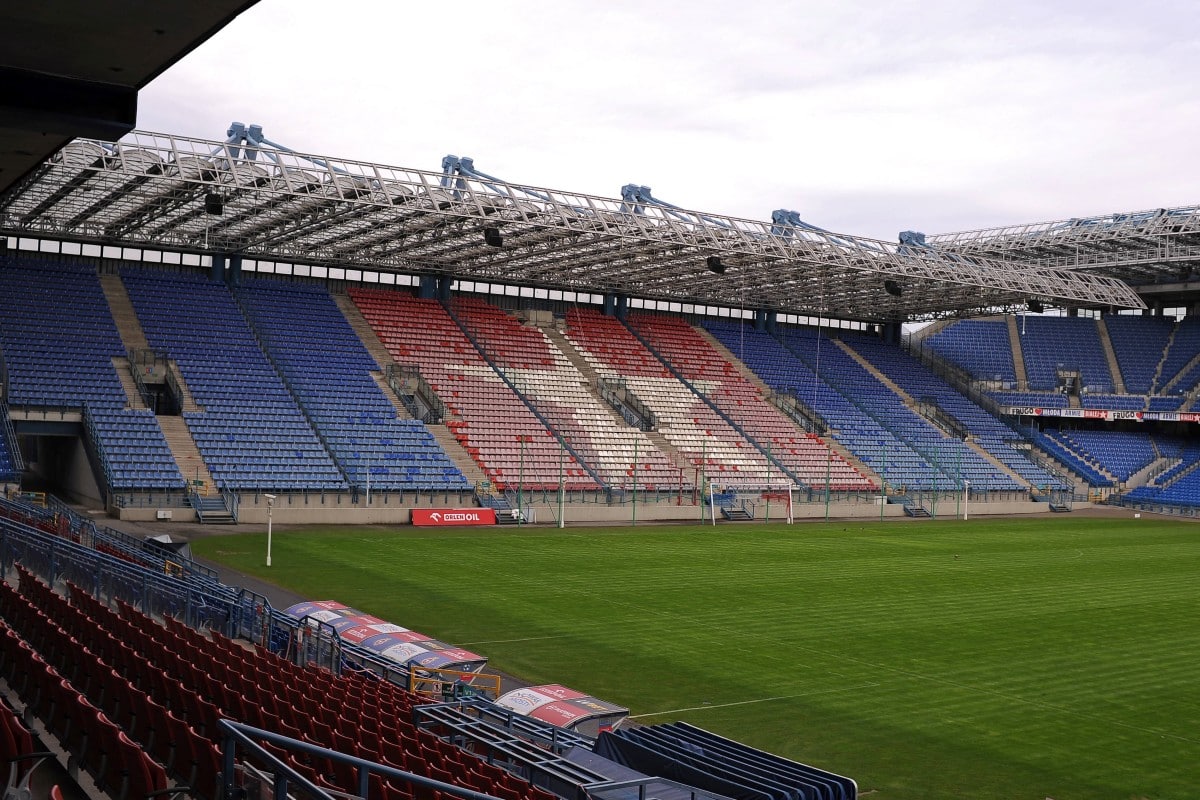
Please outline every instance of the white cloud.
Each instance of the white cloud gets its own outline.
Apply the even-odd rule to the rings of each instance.
[[[444,154],[472,155],[480,169],[510,180],[612,197],[628,181],[650,185],[658,197],[683,206],[765,220],[775,207],[793,208],[821,227],[891,239],[901,227],[936,231],[1192,203],[1200,106],[1187,90],[1200,54],[1188,3],[1169,1],[1148,9],[1109,2],[1015,3],[721,2],[481,2],[445,4],[345,1],[335,6],[313,0],[263,0],[141,93],[140,127],[219,139],[231,120],[263,124],[268,136],[298,149],[436,171]]]

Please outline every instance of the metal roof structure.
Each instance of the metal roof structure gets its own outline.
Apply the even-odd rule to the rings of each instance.
[[[1188,206],[1018,225],[930,236],[929,243],[943,250],[964,255],[996,258],[1042,268],[1099,274],[1120,278],[1144,295],[1200,295],[1200,206]]]
[[[989,256],[963,255],[915,243],[895,244],[828,232],[792,221],[782,211],[773,224],[684,209],[654,200],[645,187],[632,187],[621,200],[503,182],[450,160],[444,171],[424,171],[294,152],[263,139],[261,128],[234,123],[225,142],[135,131],[116,143],[77,139],[0,198],[0,233],[130,247],[144,247],[473,280],[871,321],[893,321],[977,313],[1024,305],[1031,298],[1069,307],[1142,308],[1142,300],[1123,281],[1108,275],[1063,268],[1030,268]]]
[[[10,187],[75,137],[119,137],[134,129],[138,90],[258,1],[254,0],[157,0],[151,3],[140,0],[42,0],[24,3],[5,3],[0,28],[0,193]]]

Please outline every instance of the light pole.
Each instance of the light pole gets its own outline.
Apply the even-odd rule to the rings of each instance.
[[[831,463],[832,449],[831,440],[827,442],[827,459],[825,479],[825,522],[828,523],[830,515],[831,488],[830,484],[831,478]]]
[[[559,437],[560,452],[559,459],[559,499],[558,528],[565,528],[564,512],[565,514],[565,493],[564,470],[565,442],[562,434],[560,432]]]
[[[970,484],[969,480],[963,480],[963,519],[968,521],[969,515],[969,500]]]
[[[269,567],[272,565],[272,540],[273,506],[276,496],[272,494],[265,494],[264,496],[267,502],[268,514],[267,540],[266,561],[266,566]]]
[[[634,442],[632,473],[632,490],[631,525],[636,527],[637,487],[638,453],[638,439],[635,437]]]
[[[880,474],[881,480],[880,511],[880,522],[882,523],[884,519],[884,509],[887,501],[886,484],[886,474],[888,449],[886,440],[881,440],[881,443],[883,451],[882,470]]]
[[[524,472],[525,450],[525,445],[530,436],[526,435],[518,435],[518,439],[520,446],[519,475],[518,480],[518,499],[517,522],[519,528],[523,522],[523,486],[524,482],[523,477]]]

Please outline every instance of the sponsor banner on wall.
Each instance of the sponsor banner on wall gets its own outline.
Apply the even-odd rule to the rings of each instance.
[[[411,523],[415,526],[457,526],[480,525],[493,525],[496,521],[494,509],[486,508],[463,508],[459,509],[411,509]]]
[[[1023,407],[1011,406],[1004,409],[1005,414],[1013,416],[1028,416],[1054,418],[1136,421],[1154,421],[1200,423],[1200,413],[1192,412],[1167,412],[1095,409],[1071,409],[1036,407]]]

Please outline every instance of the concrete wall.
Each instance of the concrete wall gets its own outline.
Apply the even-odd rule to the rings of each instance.
[[[272,510],[273,525],[311,524],[316,525],[406,525],[410,523],[410,506],[321,505],[315,501],[307,505],[279,505]],[[630,505],[577,504],[565,506],[565,517],[567,526],[586,524],[630,524],[634,522],[634,508]],[[639,505],[636,510],[636,523],[673,522],[701,522],[701,506],[667,504]],[[1023,515],[1049,513],[1048,504],[1023,501],[987,503],[972,501],[967,509],[971,518],[996,515]],[[831,503],[828,510],[830,519],[879,519],[880,509],[877,503]],[[239,521],[243,524],[266,526],[268,509],[263,499],[257,505],[243,501],[239,511]],[[796,521],[818,521],[825,519],[826,511],[823,502],[794,505],[793,514]],[[155,521],[158,509],[152,507],[121,508],[116,515],[122,520]],[[531,505],[535,524],[556,525],[557,507],[549,505]],[[942,499],[937,507],[938,519],[952,519],[964,510],[952,500]],[[196,522],[195,513],[189,508],[169,508],[173,519],[162,523],[167,527],[174,522]],[[906,519],[902,505],[888,504],[883,509],[885,519]],[[783,522],[786,509],[783,503],[771,503],[770,522]],[[765,504],[756,506],[757,522],[764,522]],[[1075,503],[1075,508],[1090,507],[1085,503]],[[717,519],[723,524],[730,524],[722,520],[718,510]]]

